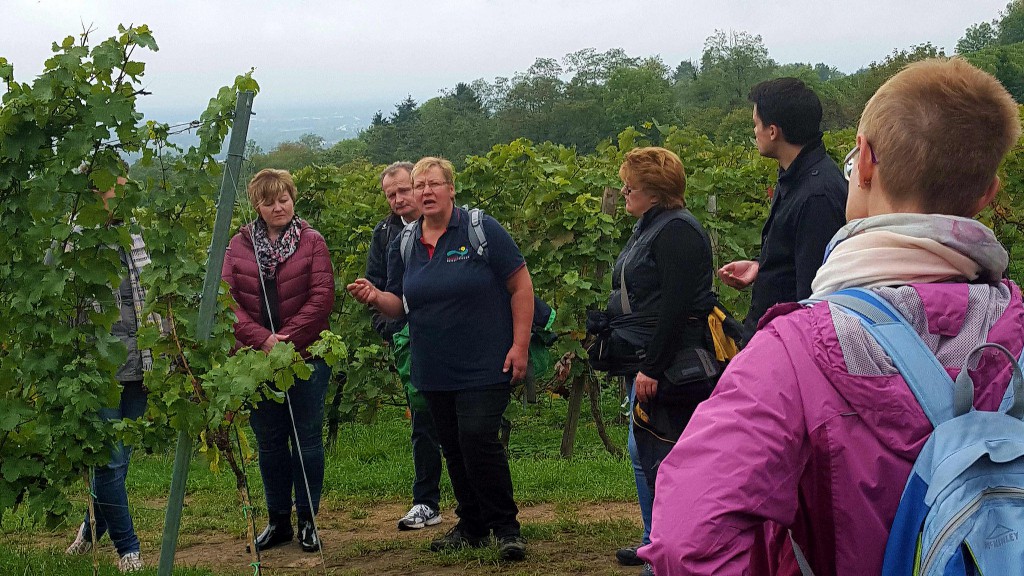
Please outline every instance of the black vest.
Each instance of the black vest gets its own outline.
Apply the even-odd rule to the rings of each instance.
[[[651,249],[653,242],[664,227],[673,220],[682,220],[698,231],[704,241],[704,245],[710,251],[710,239],[698,220],[687,209],[676,209],[662,210],[653,207],[636,223],[632,234],[618,258],[613,269],[612,284],[612,291],[608,301],[607,311],[612,318],[625,314],[621,302],[621,280],[624,272],[629,304],[633,315],[653,317],[659,310],[662,296],[660,284],[660,278]],[[701,283],[710,287],[712,281],[710,268],[706,270],[696,270],[692,273],[702,276]],[[707,304],[696,302],[692,304],[701,308],[713,305],[713,298]]]

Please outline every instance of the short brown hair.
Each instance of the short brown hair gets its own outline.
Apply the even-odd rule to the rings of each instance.
[[[628,179],[635,180],[640,188],[656,196],[660,204],[668,208],[682,208],[686,206],[685,199],[686,177],[682,162],[674,152],[660,147],[646,147],[634,149],[626,153],[618,174],[624,181]]]
[[[454,184],[454,171],[452,163],[444,158],[427,156],[421,159],[413,166],[411,173],[412,179],[415,181],[418,175],[434,167],[439,167],[443,172],[446,182],[450,184]]]
[[[870,144],[878,160],[877,170],[888,194],[895,200],[912,200],[925,212],[973,217],[972,212],[995,178],[999,164],[1020,136],[1021,130],[1018,108],[1012,97],[997,79],[960,58],[934,58],[911,64],[884,83],[866,104],[858,130]]]
[[[410,173],[410,180],[414,166],[411,162],[405,161],[397,161],[387,166],[381,173],[379,179],[381,187],[383,186],[383,182],[386,177],[393,176],[403,170]]]
[[[283,193],[287,193],[295,203],[297,196],[297,190],[292,177],[288,171],[284,170],[267,168],[260,171],[250,180],[247,189],[247,194],[251,204],[255,208],[262,204],[266,204],[275,200]]]

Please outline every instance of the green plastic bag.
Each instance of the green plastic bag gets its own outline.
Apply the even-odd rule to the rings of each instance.
[[[409,328],[407,323],[402,329],[393,335],[394,348],[393,353],[396,367],[403,385],[410,409],[416,412],[425,412],[429,410],[425,399],[422,395],[411,383],[411,360]]]
[[[536,312],[531,331],[531,338],[529,346],[529,359],[534,376],[538,381],[548,378],[552,371],[554,360],[550,347],[558,337],[552,330],[556,316],[556,312],[552,307],[546,317],[538,318]],[[539,321],[543,319],[543,325]]]

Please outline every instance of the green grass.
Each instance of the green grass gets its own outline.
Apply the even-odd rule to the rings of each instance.
[[[578,430],[573,459],[560,459],[559,453],[566,402],[556,399],[513,410],[513,429],[509,445],[510,461],[517,500],[525,504],[547,502],[624,501],[636,497],[628,462],[623,458],[616,458],[606,453],[588,413],[584,417]],[[408,422],[401,418],[398,411],[384,411],[380,422],[372,426],[346,425],[340,430],[338,443],[327,455],[328,469],[325,475],[325,495],[330,498],[338,498],[361,503],[407,499],[412,469]],[[609,424],[609,433],[618,446],[625,450],[626,426]],[[603,406],[604,419],[615,419],[617,405]],[[442,486],[442,494],[451,495],[446,476]]]
[[[604,450],[585,402],[572,460],[558,457],[567,402],[545,398],[537,405],[512,407],[513,428],[509,448],[516,499],[520,506],[554,504],[556,520],[524,524],[524,534],[530,541],[571,548],[583,541],[589,549],[613,550],[619,545],[635,540],[638,531],[634,519],[581,521],[574,513],[576,504],[635,501],[635,488],[628,458],[616,458]],[[408,503],[413,472],[408,422],[399,408],[385,408],[375,424],[343,424],[336,444],[328,451],[323,500],[327,508],[354,523],[367,519],[376,503]],[[4,514],[0,531],[15,549],[0,548],[0,574],[27,576],[38,574],[92,574],[91,558],[67,559],[60,554],[80,520],[79,512],[52,530],[18,512]],[[220,473],[211,472],[204,456],[197,454],[191,465],[178,547],[199,543],[206,533],[242,536],[246,527],[234,484],[234,476],[222,461]],[[134,454],[128,480],[133,516],[149,565],[156,564],[155,550],[159,550],[166,501],[173,464],[173,454]],[[437,555],[419,554],[426,544],[418,541],[379,539],[346,544],[342,552],[347,558],[387,554],[393,550],[428,556],[428,562],[440,566],[473,565],[490,566],[498,562],[495,548]],[[626,425],[615,422],[619,406],[609,393],[601,406],[611,438],[625,452]],[[246,468],[258,525],[265,517],[258,465],[250,463]],[[442,482],[442,508],[451,511],[455,504],[446,474]],[[99,574],[115,574],[110,549]],[[77,510],[85,510],[85,490],[69,494],[78,502]],[[563,567],[564,573],[575,573],[571,558]],[[551,553],[542,545],[536,553],[540,559]],[[199,570],[179,572],[191,576],[212,573]]]
[[[0,545],[0,574],[8,576],[94,576],[92,555],[77,557],[69,557],[49,551],[22,546],[11,548]],[[98,566],[98,576],[112,576],[119,575],[116,565],[104,556]],[[175,568],[173,572],[175,576],[211,576],[215,573],[205,569],[187,568]],[[148,568],[136,574],[143,576],[156,576],[157,568]]]

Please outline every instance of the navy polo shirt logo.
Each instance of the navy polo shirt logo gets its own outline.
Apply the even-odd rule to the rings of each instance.
[[[463,245],[457,250],[449,250],[446,255],[446,262],[450,263],[460,261],[467,260],[470,258],[469,251],[467,247]]]

